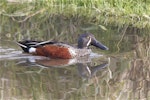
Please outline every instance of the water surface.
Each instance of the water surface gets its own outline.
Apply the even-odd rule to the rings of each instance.
[[[106,100],[117,100],[115,99],[122,100],[140,100],[138,99],[146,100],[150,100],[150,80],[149,47],[149,36],[133,35],[131,30],[125,31],[125,34],[112,28],[109,28],[114,31],[107,30],[107,33],[103,32],[99,34],[99,30],[94,31],[94,34],[98,40],[100,40],[109,47],[109,51],[103,51],[93,47],[91,47],[94,53],[89,57],[85,57],[77,59],[68,59],[64,60],[58,59],[50,59],[45,57],[37,56],[33,56],[28,54],[22,53],[21,49],[17,46],[14,40],[10,41],[7,37],[1,37],[0,48],[0,96],[1,100],[13,100],[11,99],[24,100]],[[65,40],[65,42],[75,43],[77,39],[77,35],[73,36],[69,34],[64,36],[60,35],[60,37],[64,37],[60,40]],[[47,40],[47,37],[42,39]],[[112,34],[116,32],[118,34]]]

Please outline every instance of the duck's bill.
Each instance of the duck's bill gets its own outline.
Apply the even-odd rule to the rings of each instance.
[[[104,45],[100,42],[95,39],[93,39],[91,45],[92,45],[99,48],[103,50],[108,50],[109,48],[108,47]]]

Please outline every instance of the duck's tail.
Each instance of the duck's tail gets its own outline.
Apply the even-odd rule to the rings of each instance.
[[[20,42],[16,42],[22,49],[24,52],[29,53],[30,46],[26,44],[24,43],[26,42],[24,42],[18,41]]]
[[[33,50],[34,52],[37,47],[42,46],[48,44],[53,44],[57,42],[47,41],[39,41],[25,40],[27,41],[22,41],[16,42],[22,49],[24,52],[29,53],[33,53]]]

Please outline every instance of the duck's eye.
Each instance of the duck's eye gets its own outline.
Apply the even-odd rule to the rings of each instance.
[[[90,36],[87,36],[87,39],[90,39]]]

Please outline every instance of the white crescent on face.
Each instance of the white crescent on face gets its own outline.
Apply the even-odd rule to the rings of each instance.
[[[88,47],[90,45],[91,41],[91,37],[90,37],[88,42],[87,45]]]

